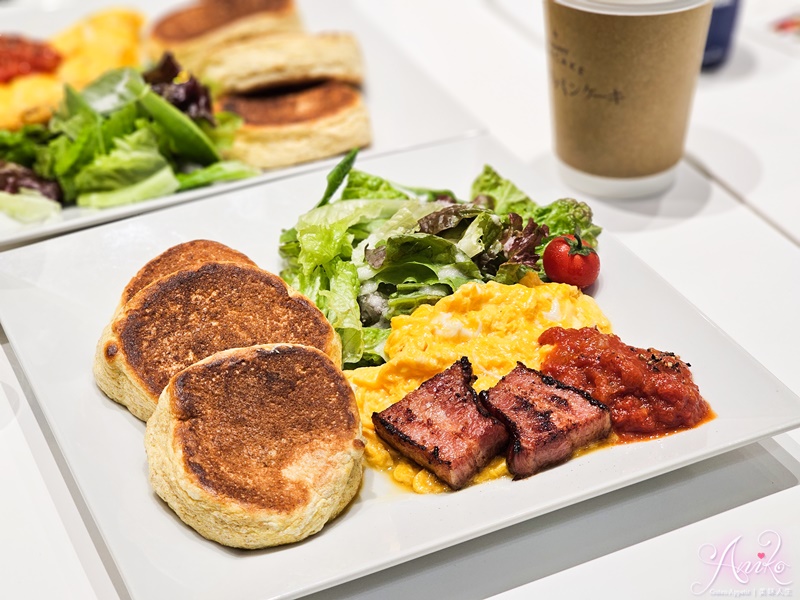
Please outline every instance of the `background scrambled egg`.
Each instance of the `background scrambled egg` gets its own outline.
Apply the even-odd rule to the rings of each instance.
[[[47,121],[62,98],[64,83],[80,89],[109,69],[127,66],[138,66],[141,61],[141,32],[145,17],[139,12],[123,9],[109,9],[94,14],[80,21],[47,41],[61,55],[62,60],[57,70],[51,74],[32,74],[20,76],[5,84],[0,85],[0,129],[17,129],[28,123],[39,123]]]
[[[443,491],[449,488],[428,471],[404,458],[377,438],[370,416],[398,401],[425,381],[466,355],[471,361],[477,380],[474,386],[477,392],[492,387],[520,361],[532,368],[539,367],[546,351],[538,345],[538,336],[549,327],[559,326],[569,328],[594,327],[605,333],[611,333],[611,325],[594,300],[573,286],[552,283],[533,285],[505,285],[491,282],[465,284],[455,293],[432,305],[423,305],[407,316],[395,317],[392,321],[392,330],[384,349],[389,359],[384,365],[357,369],[346,373],[355,391],[367,446],[365,455],[370,466],[392,473],[393,478],[420,493]],[[504,458],[498,457],[476,477],[478,482],[508,474]]]

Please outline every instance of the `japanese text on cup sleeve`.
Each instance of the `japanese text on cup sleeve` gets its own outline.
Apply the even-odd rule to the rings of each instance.
[[[569,48],[560,45],[555,41],[551,41],[550,48],[552,67],[552,81],[555,90],[565,97],[594,101],[604,101],[619,106],[625,98],[625,94],[615,86],[595,86],[585,81],[586,69],[578,60],[571,56]],[[558,40],[557,30],[552,31],[552,40]]]

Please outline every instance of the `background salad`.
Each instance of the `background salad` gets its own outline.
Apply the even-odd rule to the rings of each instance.
[[[17,131],[0,131],[0,209],[22,221],[38,220],[58,211],[63,204],[102,208],[145,200],[218,181],[254,176],[258,171],[239,162],[222,160],[220,150],[230,143],[241,119],[229,113],[212,114],[209,91],[186,72],[167,54],[153,69],[143,74],[129,67],[109,71],[79,92],[67,85],[64,100],[47,125],[28,125]]]
[[[328,175],[328,188],[317,206],[299,218],[296,226],[283,232],[279,250],[287,265],[281,275],[288,283],[317,303],[342,338],[344,365],[349,368],[383,363],[383,350],[392,316],[411,313],[419,304],[435,302],[468,281],[495,281],[511,285],[530,275],[545,278],[541,262],[542,251],[550,240],[561,234],[578,232],[585,243],[595,246],[601,229],[592,222],[592,211],[587,204],[567,197],[541,206],[487,165],[472,183],[469,200],[461,200],[451,191],[408,187],[353,169],[356,154],[354,150]],[[344,182],[340,196],[333,197]]]

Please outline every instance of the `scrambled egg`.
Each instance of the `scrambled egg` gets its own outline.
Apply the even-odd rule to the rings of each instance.
[[[550,327],[559,326],[569,328],[594,327],[605,333],[611,333],[611,325],[594,300],[572,285],[534,282],[530,285],[505,285],[492,282],[466,284],[434,305],[423,305],[407,316],[398,316],[391,321],[392,331],[384,348],[389,361],[380,366],[360,368],[346,373],[355,392],[367,445],[365,456],[371,466],[391,473],[394,479],[420,493],[436,492],[450,489],[431,473],[403,457],[383,443],[375,433],[370,416],[398,401],[426,380],[447,368],[463,356],[468,356],[477,377],[474,387],[477,392],[492,387],[520,361],[532,368],[538,368],[544,357],[544,350],[538,344],[538,336]],[[477,482],[508,475],[504,457],[497,457],[475,478]]]
[[[47,121],[62,98],[64,83],[80,89],[110,69],[126,66],[136,66],[140,65],[141,41],[141,31],[145,18],[140,12],[124,9],[108,9],[89,16],[47,41],[61,55],[62,60],[57,70],[51,74],[30,74],[17,77],[8,83],[0,85],[0,129],[17,129],[27,123],[39,123]]]

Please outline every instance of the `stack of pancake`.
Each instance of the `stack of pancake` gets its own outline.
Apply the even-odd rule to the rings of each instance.
[[[315,533],[345,508],[358,490],[362,476],[363,439],[355,397],[340,368],[341,346],[335,331],[311,301],[290,289],[280,278],[257,267],[248,257],[220,243],[197,239],[171,248],[145,265],[126,287],[112,319],[103,332],[95,355],[94,374],[101,391],[147,423],[145,438],[151,485],[184,522],[209,539],[232,547],[257,548],[295,542]]]
[[[275,168],[323,158],[368,145],[371,141],[370,122],[360,89],[363,82],[363,62],[357,41],[349,33],[311,33],[304,31],[293,0],[202,0],[197,4],[178,9],[154,23],[149,35],[148,53],[154,60],[165,51],[171,51],[182,65],[214,91],[216,109],[237,113],[245,121],[227,155],[260,168]]]

